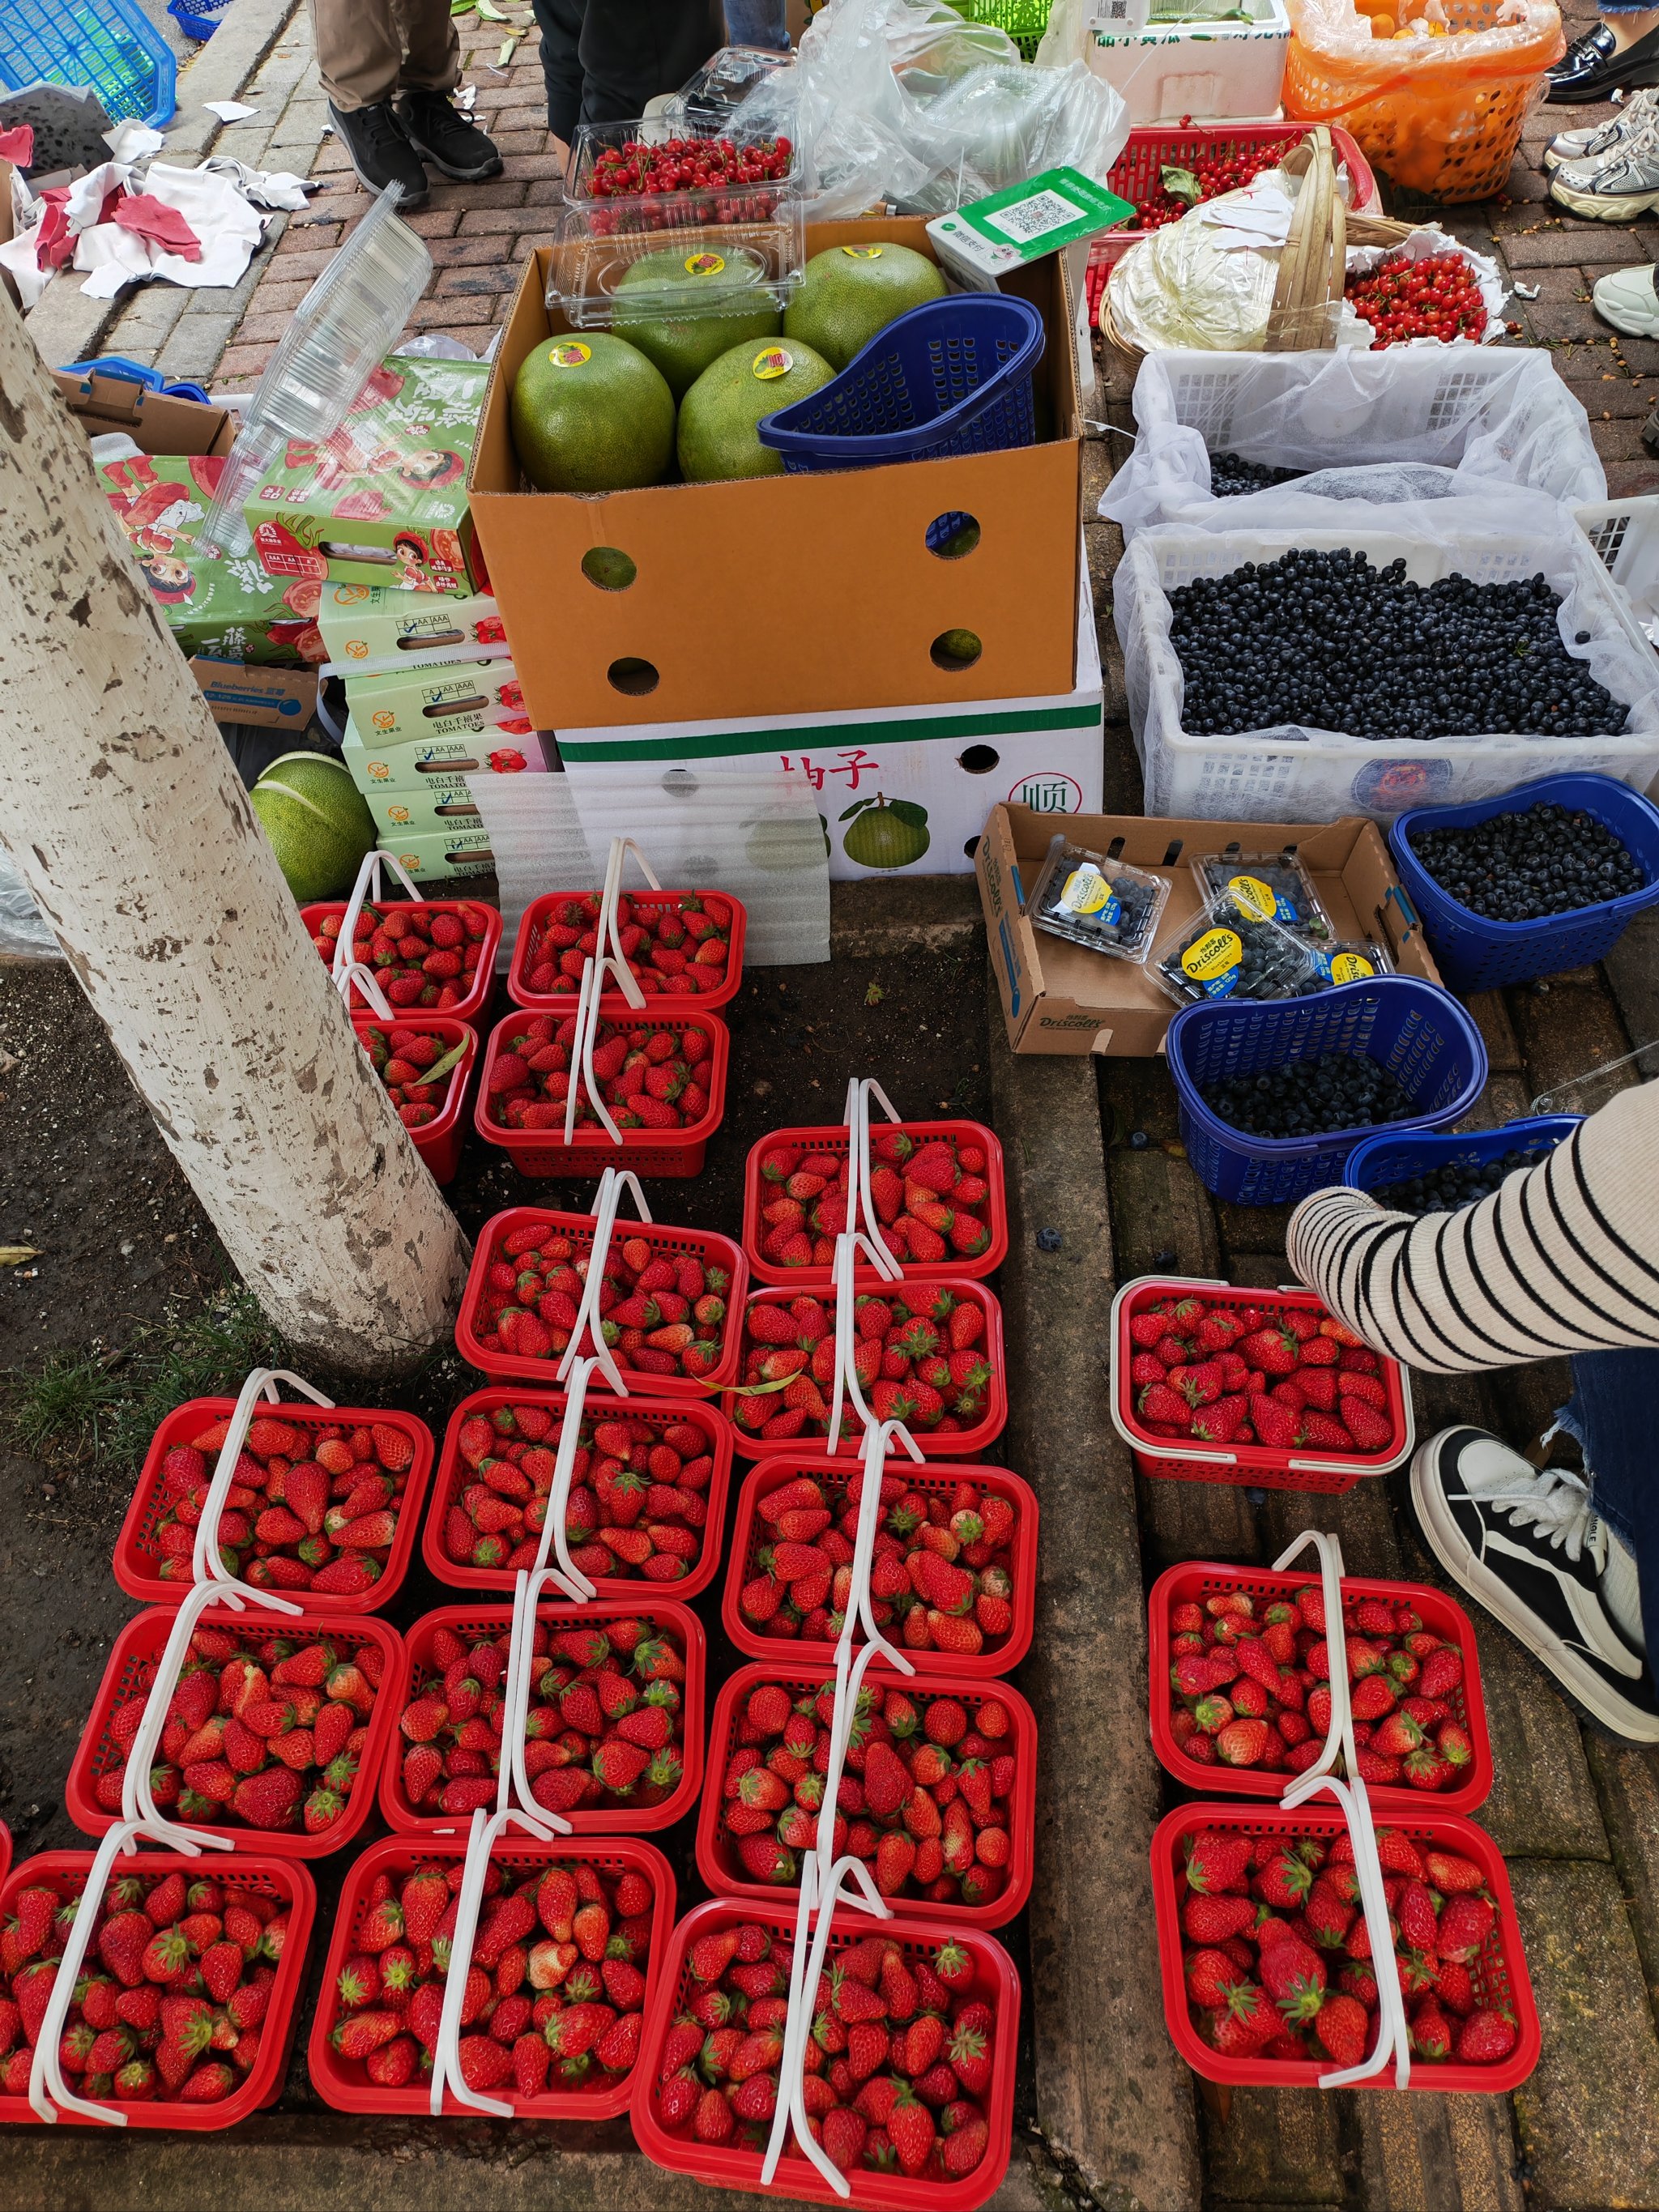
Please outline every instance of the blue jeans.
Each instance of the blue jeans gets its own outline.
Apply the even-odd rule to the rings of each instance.
[[[786,0],[724,0],[728,43],[736,46],[748,46],[778,51],[788,50]]]
[[[1659,1347],[1643,1347],[1576,1354],[1571,1360],[1574,1397],[1556,1416],[1562,1428],[1580,1443],[1595,1510],[1635,1554],[1640,1589],[1655,1614],[1659,1615],[1659,1496],[1653,1480],[1655,1419],[1659,1407]]]

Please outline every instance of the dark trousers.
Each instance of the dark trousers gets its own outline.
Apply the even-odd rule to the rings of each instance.
[[[532,0],[540,32],[550,131],[568,144],[579,123],[600,124],[638,118],[650,99],[680,88],[724,41],[720,0]]]
[[[1655,1410],[1659,1405],[1659,1347],[1643,1346],[1573,1355],[1574,1398],[1555,1416],[1563,1428],[1580,1443],[1594,1506],[1635,1554],[1646,1626],[1659,1654],[1659,1513],[1656,1513],[1653,1459]]]

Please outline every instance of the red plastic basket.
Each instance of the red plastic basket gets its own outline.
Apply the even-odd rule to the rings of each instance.
[[[758,1283],[777,1283],[804,1289],[828,1287],[833,1276],[830,1267],[785,1268],[766,1260],[761,1251],[761,1214],[764,1188],[761,1161],[777,1146],[795,1144],[844,1158],[850,1149],[850,1135],[844,1126],[782,1128],[770,1132],[751,1148],[745,1164],[742,1241],[753,1279]],[[948,1263],[952,1273],[972,1278],[988,1278],[1006,1257],[1008,1241],[1003,1153],[999,1140],[988,1127],[964,1120],[905,1121],[898,1124],[872,1123],[873,1131],[896,1127],[916,1139],[950,1138],[979,1146],[987,1154],[988,1194],[985,1211],[992,1243],[975,1259],[954,1254]]]
[[[3,1821],[0,1821],[0,1883],[3,1883],[11,1864],[13,1850],[13,1841],[9,1829]]]
[[[690,1607],[652,1595],[634,1606],[618,1603],[574,1606],[562,1602],[538,1606],[539,1618],[561,1630],[641,1616],[655,1626],[671,1628],[680,1639],[687,1673],[683,1690],[683,1772],[681,1784],[662,1803],[633,1811],[574,1811],[565,1815],[578,1837],[634,1835],[657,1832],[673,1825],[696,1801],[703,1768],[703,1714],[707,1639],[701,1622]],[[408,1698],[440,1672],[431,1656],[436,1631],[445,1627],[464,1637],[502,1637],[512,1630],[512,1608],[478,1604],[446,1607],[423,1615],[407,1631]],[[391,1741],[379,1769],[381,1816],[401,1835],[459,1838],[463,1843],[471,1823],[471,1814],[426,1816],[414,1811],[403,1788],[400,1745]]]
[[[1184,1754],[1170,1731],[1170,1613],[1175,1605],[1239,1589],[1266,1603],[1321,1586],[1317,1573],[1279,1573],[1203,1562],[1188,1562],[1168,1569],[1154,1584],[1149,1598],[1152,1743],[1161,1763],[1183,1786],[1204,1793],[1225,1790],[1246,1796],[1278,1799],[1291,1778],[1287,1772],[1200,1764]],[[1461,1607],[1437,1589],[1403,1582],[1343,1577],[1344,1594],[1410,1603],[1420,1615],[1426,1629],[1457,1646],[1463,1658],[1463,1681],[1447,1699],[1470,1736],[1474,1752],[1462,1782],[1457,1787],[1430,1793],[1407,1786],[1368,1784],[1368,1794],[1377,1810],[1403,1816],[1428,1807],[1455,1814],[1471,1814],[1491,1795],[1493,1764],[1473,1625]]]
[[[677,1010],[709,1011],[728,1004],[740,988],[747,911],[741,902],[721,891],[627,890],[623,895],[635,911],[654,912],[673,907],[684,897],[694,895],[716,920],[724,920],[727,927],[728,956],[723,980],[714,990],[690,994],[647,994],[648,1005]],[[514,1005],[531,1011],[567,1014],[574,1012],[579,993],[575,983],[562,992],[539,994],[529,988],[525,979],[539,957],[543,933],[556,905],[581,892],[559,891],[536,898],[524,912],[508,972],[507,990]]]
[[[445,1100],[434,1121],[410,1131],[416,1150],[440,1185],[450,1182],[458,1169],[465,1132],[464,1109],[477,1062],[477,1032],[469,1024],[453,1016],[418,1012],[411,1018],[398,1014],[390,1024],[370,1013],[353,1013],[353,1027],[365,1045],[368,1029],[409,1028],[437,1039],[446,1053],[458,1044],[465,1046],[463,1058],[450,1073]]]
[[[1165,2016],[1175,2047],[1194,2071],[1206,2078],[1231,2086],[1312,2089],[1335,2063],[1224,2057],[1205,2042],[1191,2017],[1185,1989],[1179,1911],[1186,1895],[1185,1841],[1200,1830],[1215,1829],[1267,1837],[1338,1836],[1346,1829],[1341,1813],[1310,1804],[1292,1812],[1218,1802],[1188,1802],[1167,1816],[1156,1831],[1152,1844],[1152,1871]],[[1479,1864],[1497,1910],[1497,1923],[1471,1972],[1482,2002],[1507,2004],[1518,2028],[1516,2046],[1505,2061],[1489,2066],[1413,2060],[1408,2087],[1413,2089],[1503,2094],[1529,2077],[1540,2055],[1541,2034],[1504,1862],[1494,1842],[1474,1823],[1453,1815],[1425,1815],[1419,1797],[1416,1818],[1401,1817],[1384,1823],[1413,1842],[1460,1855]],[[1355,2087],[1394,2089],[1392,2067],[1379,2077]]]
[[[948,1494],[963,1480],[1012,1504],[1018,1515],[1012,1547],[1013,1624],[1008,1637],[974,1656],[906,1650],[919,1674],[930,1680],[937,1674],[975,1680],[994,1679],[1012,1670],[1030,1649],[1033,1629],[1036,1572],[1038,1508],[1035,1492],[1022,1478],[994,1466],[937,1462],[919,1465],[904,1455],[888,1467],[921,1494]],[[829,1641],[804,1643],[796,1638],[768,1636],[744,1619],[739,1601],[743,1587],[758,1571],[757,1554],[771,1538],[758,1514],[759,1501],[799,1475],[847,1480],[856,1469],[856,1460],[809,1455],[769,1456],[750,1469],[740,1487],[722,1605],[722,1621],[730,1641],[744,1654],[775,1662],[799,1661],[810,1666],[834,1667],[834,1644]]]
[[[1127,144],[1109,173],[1109,190],[1135,205],[1157,188],[1164,166],[1189,168],[1206,151],[1221,146],[1249,151],[1270,144],[1294,145],[1308,134],[1309,125],[1256,122],[1147,126],[1131,130]],[[1092,240],[1086,272],[1091,323],[1098,323],[1099,306],[1111,268],[1128,248],[1155,234],[1148,230],[1126,227],[1102,234]],[[1358,212],[1381,214],[1383,205],[1375,177],[1355,139],[1340,126],[1332,126],[1333,149],[1338,163],[1346,163],[1353,187],[1352,205]]]
[[[954,1927],[1000,1928],[1015,1917],[1025,1902],[1032,1881],[1036,1778],[1037,1732],[1033,1713],[1023,1696],[1003,1683],[937,1674],[914,1680],[887,1668],[872,1666],[863,1679],[872,1689],[902,1689],[920,1705],[943,1696],[958,1699],[969,1711],[970,1728],[981,1705],[995,1698],[1011,1716],[1017,1776],[1006,1823],[1012,1847],[1007,1883],[994,1899],[978,1907],[902,1895],[890,1899],[897,1912],[915,1911]],[[799,1898],[799,1887],[758,1883],[749,1877],[723,1821],[722,1777],[735,1742],[740,1709],[753,1689],[761,1683],[780,1683],[793,1699],[833,1685],[833,1669],[796,1666],[781,1672],[780,1658],[741,1668],[724,1683],[715,1701],[709,1739],[708,1786],[702,1796],[696,1842],[696,1863],[704,1881],[717,1894],[759,1901]]]
[[[429,2086],[417,2078],[398,2089],[370,2081],[362,2063],[342,2059],[329,2039],[341,2014],[337,1988],[340,1972],[356,1951],[368,1886],[382,1872],[398,1883],[421,1863],[464,1861],[465,1841],[392,1836],[373,1844],[347,1870],[336,1916],[307,2050],[307,2064],[313,2085],[329,2106],[348,2113],[430,2115]],[[644,1966],[647,1984],[644,2011],[647,2021],[670,1936],[676,1902],[675,1876],[659,1850],[631,1838],[586,1844],[569,1838],[544,1844],[511,1831],[491,1854],[499,1863],[518,1871],[561,1864],[586,1864],[609,1876],[635,1871],[649,1878],[655,1891],[649,1952]],[[550,2091],[534,2098],[521,2098],[510,2079],[488,2094],[512,2104],[518,2118],[527,2120],[606,2119],[627,2111],[637,2067],[617,2081],[601,2075],[591,2089]],[[446,2106],[446,2117],[464,2117],[468,2109],[453,2104]]]
[[[981,2103],[989,2128],[986,2154],[972,2173],[960,2179],[941,2181],[860,2168],[848,2176],[854,2212],[975,2212],[1000,2185],[1011,2155],[1014,2079],[1020,2000],[1019,1979],[1012,1960],[995,1937],[927,1916],[878,1922],[849,1909],[840,1916],[830,1940],[830,1958],[876,1929],[909,1954],[932,1958],[947,1941],[969,1951],[977,1972],[970,1994],[989,2004],[997,2023],[992,2081]],[[793,1943],[795,1912],[715,1899],[693,1909],[674,1929],[642,2039],[641,2064],[635,2069],[631,2111],[634,2132],[640,2147],[655,2165],[716,2187],[759,2192],[763,2153],[733,2142],[720,2147],[700,2145],[689,2133],[670,2133],[658,2112],[659,2058],[668,2030],[691,1991],[688,1952],[704,1936],[744,1924],[762,1924],[785,1945]],[[779,2162],[774,2186],[778,2197],[833,2204],[844,2203],[793,2147]]]
[[[485,1279],[503,1238],[521,1229],[536,1226],[568,1238],[581,1254],[592,1250],[594,1217],[530,1207],[514,1207],[492,1217],[479,1231],[457,1322],[456,1346],[464,1359],[494,1379],[551,1382],[561,1354],[540,1361],[516,1356],[484,1346],[477,1325],[484,1304]],[[748,1266],[738,1245],[717,1233],[680,1229],[618,1217],[617,1233],[621,1239],[644,1238],[654,1254],[675,1260],[690,1257],[722,1267],[730,1277],[720,1364],[703,1381],[710,1392],[727,1387],[738,1375],[740,1358],[740,1315],[747,1288]],[[691,1387],[684,1376],[657,1375],[634,1369],[619,1352],[617,1360],[629,1386],[629,1396],[684,1398]]]
[[[1412,1454],[1415,1433],[1408,1386],[1402,1367],[1388,1355],[1377,1354],[1394,1433],[1389,1445],[1375,1453],[1318,1456],[1255,1445],[1201,1446],[1152,1435],[1135,1413],[1129,1369],[1134,1349],[1128,1328],[1131,1317],[1170,1296],[1199,1296],[1210,1304],[1297,1309],[1322,1315],[1327,1310],[1316,1295],[1298,1288],[1270,1291],[1199,1279],[1147,1275],[1121,1286],[1114,1302],[1111,1412],[1115,1425],[1132,1450],[1136,1471],[1147,1478],[1224,1483],[1326,1494],[1346,1492],[1363,1476],[1385,1474]]]
[[[333,1597],[296,1591],[275,1593],[332,1617],[377,1612],[396,1595],[408,1571],[434,1455],[433,1437],[424,1423],[411,1414],[395,1410],[323,1407],[305,1400],[261,1404],[258,1411],[297,1427],[314,1429],[331,1424],[382,1424],[410,1439],[415,1454],[398,1504],[398,1525],[384,1571],[377,1582],[361,1595]],[[190,1585],[161,1578],[156,1531],[167,1502],[161,1468],[167,1452],[213,1423],[233,1414],[237,1401],[230,1396],[187,1401],[166,1417],[153,1437],[113,1552],[113,1575],[126,1594],[147,1603],[176,1607]]]
[[[638,1575],[592,1577],[603,1597],[621,1600],[665,1592],[682,1602],[700,1595],[712,1581],[719,1565],[733,1449],[731,1425],[709,1401],[697,1400],[626,1401],[590,1390],[584,1404],[584,1418],[592,1420],[629,1417],[664,1424],[683,1423],[696,1427],[705,1437],[714,1463],[704,1495],[708,1507],[702,1554],[682,1578],[665,1584]],[[473,1415],[488,1415],[501,1407],[529,1404],[546,1408],[557,1420],[565,1409],[566,1393],[525,1391],[497,1385],[470,1395],[453,1410],[446,1432],[422,1539],[422,1557],[434,1579],[456,1589],[511,1591],[517,1582],[517,1569],[478,1567],[450,1559],[443,1547],[444,1521],[450,1507],[473,1477],[461,1458],[458,1440],[461,1425]]]
[[[331,1854],[355,1838],[368,1818],[374,1796],[374,1783],[406,1698],[408,1658],[399,1633],[380,1620],[318,1613],[283,1615],[208,1610],[199,1623],[253,1644],[274,1637],[323,1637],[343,1656],[373,1644],[382,1653],[382,1676],[368,1725],[369,1732],[350,1797],[337,1821],[319,1834],[256,1830],[240,1821],[220,1822],[193,1817],[182,1824],[232,1836],[236,1843],[283,1859],[318,1858]],[[110,1724],[116,1708],[149,1686],[175,1619],[175,1611],[156,1608],[134,1616],[118,1634],[64,1787],[64,1806],[77,1829],[101,1836],[117,1820],[97,1803],[94,1784],[102,1773],[122,1764]]]
[[[917,1430],[914,1438],[924,1454],[961,1461],[969,1460],[1000,1435],[1006,1419],[1007,1397],[1000,1304],[984,1285],[956,1273],[908,1273],[900,1284],[890,1284],[871,1270],[859,1270],[854,1276],[854,1296],[890,1290],[911,1293],[948,1291],[960,1302],[979,1304],[987,1319],[981,1346],[992,1365],[983,1418],[969,1429],[943,1432]],[[733,1419],[737,1453],[749,1459],[770,1458],[778,1454],[822,1454],[827,1439],[805,1436],[770,1441],[744,1432]],[[857,1455],[863,1430],[855,1410],[843,1405],[839,1453],[850,1458]],[[744,1310],[760,1302],[785,1304],[807,1289],[805,1285],[793,1283],[763,1286],[751,1293]],[[749,1340],[746,1328],[732,1379],[742,1372]],[[735,1413],[737,1393],[728,1392],[725,1407],[729,1417]]]
[[[295,2035],[307,1954],[316,1909],[316,1889],[307,1869],[289,1861],[244,1851],[193,1856],[146,1849],[133,1860],[118,1860],[117,1869],[137,1864],[147,1874],[181,1873],[191,1880],[207,1876],[240,1893],[274,1897],[288,1910],[290,1919],[261,2025],[258,2054],[252,2067],[228,2097],[213,2104],[186,2103],[167,2097],[118,2105],[130,2127],[202,2132],[223,2130],[276,2102],[282,2091]],[[20,1863],[0,1888],[0,1917],[11,1914],[17,1893],[37,1881],[54,1887],[64,1896],[82,1893],[94,1855],[89,1851],[64,1850],[45,1853]],[[0,2096],[0,2124],[41,2124],[26,2096]],[[107,2125],[64,2111],[55,2124],[100,2128]]]
[[[463,904],[481,908],[486,916],[486,929],[471,989],[453,1006],[442,1009],[442,1017],[475,1024],[488,1008],[494,984],[495,961],[503,932],[501,912],[482,900],[459,898],[449,900],[390,901],[407,912],[458,914]],[[300,915],[309,935],[329,916],[344,919],[346,901],[314,902],[302,907]],[[350,1012],[355,1015],[372,1012],[354,983],[350,996]],[[394,1008],[394,1015],[419,1015],[437,1011],[413,1007],[404,1010]],[[389,902],[370,901],[378,907]]]
[[[515,1130],[496,1122],[489,1115],[490,1085],[496,1060],[538,1015],[520,1010],[505,1018],[490,1033],[474,1112],[475,1127],[483,1139],[503,1149],[524,1176],[536,1177],[597,1175],[605,1165],[615,1164],[645,1176],[686,1178],[702,1171],[708,1139],[718,1129],[724,1112],[730,1044],[729,1030],[718,1015],[695,1011],[659,1012],[653,1006],[638,1013],[618,996],[601,1000],[601,1018],[619,1026],[647,1030],[701,1031],[709,1039],[708,1109],[697,1121],[680,1130],[623,1129],[619,1146],[600,1123],[579,1124],[567,1146],[562,1130]]]

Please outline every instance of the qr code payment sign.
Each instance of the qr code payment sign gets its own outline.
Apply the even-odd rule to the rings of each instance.
[[[983,216],[985,223],[1022,244],[1087,219],[1087,210],[1054,191],[1047,189]]]

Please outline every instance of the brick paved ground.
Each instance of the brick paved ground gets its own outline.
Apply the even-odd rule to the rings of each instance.
[[[1207,2212],[1492,2212],[1659,2209],[1659,1757],[1617,1749],[1584,1731],[1540,1671],[1483,1619],[1478,1631],[1497,1754],[1498,1787],[1481,1818],[1509,1856],[1545,2029],[1544,2061],[1513,2100],[1249,2093],[1197,2103]],[[1547,348],[1589,415],[1613,496],[1659,489],[1659,470],[1640,447],[1640,424],[1659,396],[1659,343],[1620,341],[1594,318],[1589,291],[1597,273],[1659,252],[1659,222],[1596,227],[1553,213],[1535,161],[1546,138],[1589,112],[1539,110],[1530,122],[1504,198],[1447,214],[1446,223],[1539,294],[1510,307],[1531,342]],[[1170,1085],[1155,1061],[1103,1060],[1098,1072],[1108,1218],[1100,1241],[1116,1280],[1156,1267],[1272,1285],[1283,1276],[1283,1215],[1215,1205],[1180,1154]],[[479,189],[441,185],[415,224],[431,243],[434,280],[414,320],[483,347],[504,312],[527,249],[549,236],[562,151],[548,134],[533,40],[502,76],[491,73],[500,30],[465,32],[479,113],[507,156],[506,176]],[[1513,1118],[1540,1090],[1659,1036],[1659,928],[1633,931],[1610,964],[1476,1002],[1492,1060],[1480,1124]],[[1399,1484],[1370,1483],[1317,1506],[1283,1495],[1143,1481],[1137,1491],[1144,1577],[1182,1557],[1269,1559],[1309,1521],[1340,1530],[1352,1571],[1433,1577],[1433,1567],[1413,1538]],[[256,376],[303,290],[366,204],[336,144],[325,139],[313,166],[327,189],[287,226],[229,315],[204,303],[158,335],[163,363],[200,374],[214,337],[225,345],[217,377],[231,386]],[[1525,1441],[1565,1392],[1559,1362],[1489,1382],[1420,1382],[1416,1395],[1420,1430],[1468,1417]],[[1133,811],[1141,799],[1108,610],[1118,534],[1092,521],[1086,534],[1109,673],[1107,805]],[[319,118],[300,18],[283,48],[288,142],[296,150]],[[1126,2190],[1097,2201],[1185,2212],[1179,2194]],[[1151,1756],[1136,1727],[1104,1753],[1136,1774]],[[1104,401],[1126,427],[1128,372],[1108,362]],[[1120,446],[1109,439],[1091,447],[1090,510]],[[1103,1951],[1124,1971],[1110,1931],[1100,1931]],[[1128,2049],[1120,2064],[1132,2084],[1138,2057]]]

